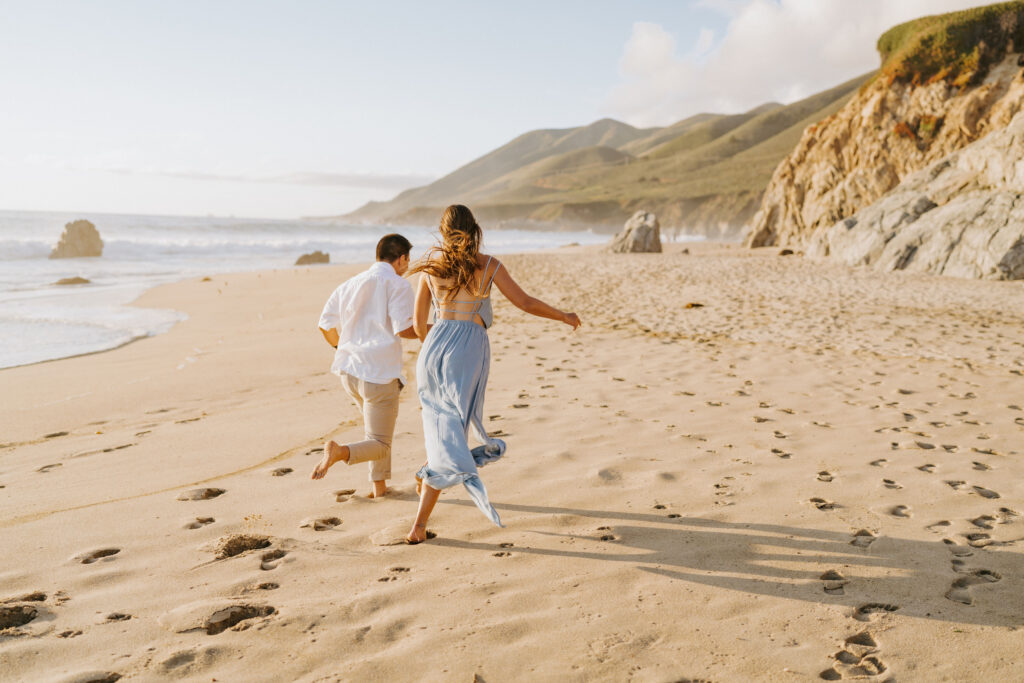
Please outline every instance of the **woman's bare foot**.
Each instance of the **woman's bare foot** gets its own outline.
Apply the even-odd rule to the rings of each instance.
[[[323,447],[324,453],[322,458],[311,474],[311,479],[317,480],[323,478],[326,474],[330,467],[340,461],[347,462],[350,452],[348,447],[337,444],[334,440],[328,440]]]
[[[373,481],[373,490],[368,493],[367,497],[372,499],[377,498],[381,498],[387,494],[386,480],[379,481]]]
[[[425,524],[414,524],[412,529],[405,539],[407,544],[413,545],[421,543],[427,539],[426,526]]]

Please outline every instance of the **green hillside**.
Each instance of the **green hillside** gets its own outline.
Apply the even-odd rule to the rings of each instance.
[[[898,81],[920,83],[938,80],[947,80],[961,86],[980,81],[993,63],[1004,57],[1009,50],[1019,50],[1024,44],[1024,1],[1017,0],[947,14],[923,17],[894,27],[882,35],[878,42],[878,49],[883,61],[881,72],[882,76]]]
[[[766,104],[740,114],[698,114],[664,128],[640,129],[607,118],[576,129],[530,131],[429,185],[404,192],[389,202],[371,203],[343,218],[357,221],[434,223],[444,206],[458,202],[470,204],[478,216],[492,224],[527,225],[534,223],[580,224],[616,227],[638,207],[656,211],[667,226],[727,225],[738,229],[753,213],[776,165],[796,144],[805,127],[836,112],[869,76],[865,75],[790,105]]]

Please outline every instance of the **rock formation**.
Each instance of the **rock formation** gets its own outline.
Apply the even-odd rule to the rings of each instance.
[[[1009,125],[907,177],[894,190],[854,215],[809,235],[807,253],[809,257],[831,256],[849,265],[868,265],[881,270],[909,270],[972,278],[999,279],[1024,279],[1024,112],[1016,115]]]
[[[67,285],[74,285],[89,284],[91,280],[78,276],[73,277],[61,278],[53,284],[62,286]]]
[[[807,128],[796,148],[775,170],[745,241],[751,247],[776,245],[801,248],[817,230],[828,227],[866,207],[900,183],[907,176],[994,131],[1003,128],[1024,105],[1024,83],[1016,54],[1011,54],[988,70],[984,79],[977,85],[960,86],[942,79],[919,86],[913,82],[892,81],[881,75],[832,116]]]
[[[639,209],[626,223],[623,230],[615,236],[607,247],[608,251],[616,253],[651,252],[661,252],[660,226],[656,215]]]
[[[329,254],[316,250],[316,251],[302,255],[296,260],[295,265],[304,265],[329,263]]]
[[[49,258],[101,257],[104,244],[95,226],[89,220],[77,220],[66,225],[58,243],[51,252]]]

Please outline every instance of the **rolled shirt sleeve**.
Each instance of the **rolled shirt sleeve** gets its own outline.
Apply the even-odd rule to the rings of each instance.
[[[388,304],[388,316],[390,320],[393,334],[397,334],[413,325],[414,296],[411,284],[402,277],[392,281],[393,285],[390,289]]]
[[[339,308],[340,288],[337,288],[328,299],[322,311],[318,324],[319,329],[328,330],[338,328],[340,323],[340,313]]]

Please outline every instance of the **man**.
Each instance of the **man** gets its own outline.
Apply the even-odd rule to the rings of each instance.
[[[365,440],[340,446],[333,440],[326,441],[323,457],[312,473],[311,479],[322,479],[331,466],[340,461],[349,464],[368,462],[373,489],[369,497],[378,498],[386,494],[386,480],[391,477],[391,445],[398,412],[399,393],[407,381],[402,374],[402,347],[399,337],[417,339],[413,326],[414,295],[411,285],[401,277],[409,268],[411,243],[399,234],[389,234],[380,239],[376,251],[377,262],[367,270],[346,281],[331,294],[320,317],[319,328],[328,343],[337,348],[331,370],[340,377],[343,388],[363,412]]]

